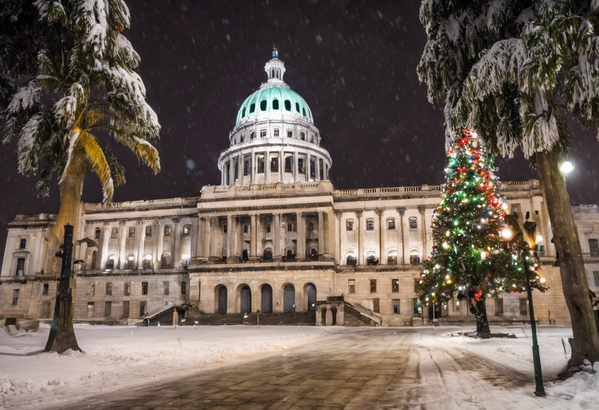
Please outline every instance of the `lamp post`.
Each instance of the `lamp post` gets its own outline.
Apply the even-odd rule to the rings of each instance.
[[[537,338],[536,326],[532,294],[532,290],[530,284],[530,267],[528,263],[528,255],[531,249],[536,249],[537,236],[536,235],[536,222],[530,222],[527,220],[523,225],[523,232],[517,220],[517,215],[509,215],[505,215],[506,222],[510,228],[516,230],[516,234],[509,242],[509,244],[520,241],[527,246],[518,246],[518,250],[524,266],[525,274],[525,285],[528,299],[530,320],[533,345],[532,348],[536,388],[534,394],[537,396],[545,396],[546,394],[544,389],[539,349]],[[504,235],[502,231],[502,236],[506,239],[510,239],[507,231]],[[526,242],[521,240],[526,238]]]

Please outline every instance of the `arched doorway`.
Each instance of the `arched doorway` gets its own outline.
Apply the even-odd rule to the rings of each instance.
[[[261,289],[261,313],[272,313],[272,287],[268,284],[264,284]]]
[[[337,324],[337,309],[333,307],[331,310],[332,316],[332,321],[331,325],[334,326]]]
[[[251,311],[251,293],[250,289],[248,285],[245,285],[241,288],[240,293],[240,313],[250,313]]]
[[[226,314],[227,312],[227,290],[226,286],[220,284],[217,288],[216,292],[217,300],[217,313],[222,314]]]
[[[290,284],[286,284],[284,288],[284,312],[286,313],[295,312],[295,290],[294,285]]]
[[[304,289],[304,292],[306,296],[307,302],[307,309],[308,311],[315,310],[316,302],[316,298],[317,294],[315,285],[311,283],[307,283]]]

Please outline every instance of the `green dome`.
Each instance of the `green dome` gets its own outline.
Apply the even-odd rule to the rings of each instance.
[[[237,115],[236,125],[243,119],[253,114],[273,113],[282,112],[288,112],[305,117],[313,124],[313,119],[311,111],[304,99],[298,94],[290,89],[277,87],[269,87],[257,91],[250,95],[242,104]]]

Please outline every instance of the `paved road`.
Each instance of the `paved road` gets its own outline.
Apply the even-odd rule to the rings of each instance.
[[[318,339],[313,343],[248,361],[202,372],[194,376],[150,385],[143,388],[124,390],[91,398],[74,405],[72,409],[267,409],[496,409],[510,408],[510,390],[531,383],[530,377],[520,374],[497,363],[457,348],[428,348],[420,343],[420,330],[378,329],[343,332]]]

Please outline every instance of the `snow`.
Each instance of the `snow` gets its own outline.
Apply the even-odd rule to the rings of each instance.
[[[0,409],[17,408],[38,408],[42,406],[58,408],[61,404],[75,402],[89,396],[175,377],[181,377],[212,367],[245,359],[269,352],[279,351],[303,344],[331,332],[330,328],[316,327],[298,327],[198,326],[186,326],[175,329],[171,326],[153,327],[104,326],[74,325],[78,342],[84,353],[68,351],[63,355],[42,353],[48,336],[49,326],[41,324],[39,332],[10,335],[0,327]]]
[[[91,396],[193,374],[217,366],[236,363],[261,355],[295,347],[323,337],[340,336],[365,330],[339,327],[202,326],[198,327],[138,327],[75,325],[77,338],[85,353],[69,351],[62,355],[42,353],[48,334],[48,326],[42,326],[39,332],[11,334],[0,329],[0,408],[56,408]],[[493,332],[508,332],[517,335],[516,339],[496,338],[484,340],[454,335],[467,329],[455,327],[441,327],[397,330],[420,333],[411,351],[409,360],[419,361],[424,383],[437,378],[436,367],[430,362],[432,357],[437,363],[463,355],[479,356],[533,379],[530,326],[513,327],[506,328],[493,327]],[[533,384],[510,390],[508,399],[511,408],[530,409],[599,409],[599,377],[589,364],[583,371],[563,382],[545,382],[546,399],[536,398],[532,395]],[[570,327],[542,326],[538,328],[542,368],[545,380],[553,380],[565,367],[569,353],[564,351],[563,344],[572,334]],[[498,393],[489,391],[489,384],[479,383],[481,376],[469,371],[468,375],[458,376],[459,391],[445,392],[455,398],[465,394],[474,395],[480,400]],[[434,391],[429,393],[436,396],[444,392]],[[488,370],[483,376],[488,381]],[[448,379],[450,373],[441,373]]]

